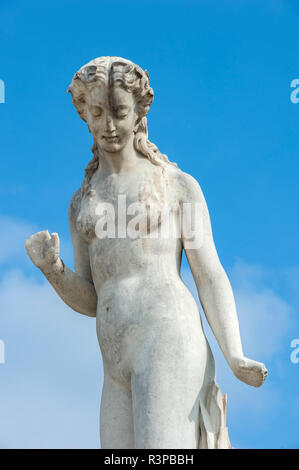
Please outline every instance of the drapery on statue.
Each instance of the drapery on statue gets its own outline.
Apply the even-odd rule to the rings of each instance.
[[[213,240],[208,211],[200,186],[193,177],[183,172],[148,140],[147,115],[154,96],[148,73],[132,62],[119,57],[100,57],[83,66],[74,76],[68,90],[79,115],[86,123],[94,138],[93,157],[86,169],[82,186],[72,197],[69,208],[69,222],[74,252],[75,272],[66,267],[59,256],[59,237],[44,230],[29,237],[25,245],[32,262],[41,270],[65,303],[79,313],[96,318],[97,333],[103,359],[104,381],[101,403],[100,431],[102,448],[174,449],[179,448],[231,448],[225,421],[226,401],[215,381],[215,363],[203,330],[197,303],[180,278],[181,256],[184,249],[196,284],[200,301],[210,326],[230,367],[237,378],[252,386],[259,387],[264,382],[267,372],[263,364],[244,357],[242,349],[235,303],[230,283],[218,258]]]

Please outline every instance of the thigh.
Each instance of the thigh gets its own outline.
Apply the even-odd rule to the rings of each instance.
[[[101,401],[100,424],[101,448],[104,449],[130,449],[134,448],[133,418],[132,411],[132,404],[131,391],[111,378],[106,372],[105,375]]]
[[[161,336],[150,345],[144,345],[144,350],[134,365],[131,379],[133,406],[135,448],[147,449],[152,448],[160,449],[197,448],[199,440],[199,412],[200,394],[204,381],[207,356],[207,347],[206,342],[200,342],[197,337],[197,343],[192,341],[188,344],[175,335],[172,339],[168,336],[167,342]]]

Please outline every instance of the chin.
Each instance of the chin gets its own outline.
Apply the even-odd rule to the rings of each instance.
[[[111,153],[115,153],[121,150],[124,146],[124,145],[118,142],[114,142],[108,143],[106,140],[105,142],[101,141],[102,142],[98,145],[105,151]]]
[[[123,146],[122,146],[117,143],[109,144],[107,144],[103,147],[105,151],[111,153],[115,153],[121,150]]]

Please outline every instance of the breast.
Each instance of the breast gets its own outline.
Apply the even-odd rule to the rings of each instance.
[[[133,238],[150,236],[159,229],[164,219],[167,218],[167,205],[166,188],[157,185],[155,180],[149,181],[139,182],[138,187],[131,187],[124,193],[111,192],[111,188],[104,188],[87,185],[82,198],[76,221],[76,226],[78,231],[85,240],[92,241],[95,237],[100,238],[122,238],[126,237]]]

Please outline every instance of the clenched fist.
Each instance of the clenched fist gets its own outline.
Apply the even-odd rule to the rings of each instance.
[[[250,359],[245,357],[241,357],[239,358],[237,357],[232,359],[230,365],[236,377],[247,384],[256,387],[260,387],[264,382],[267,376],[267,370],[264,364]]]
[[[38,232],[30,236],[25,242],[25,246],[27,253],[32,261],[36,266],[42,270],[49,268],[57,262],[59,258],[59,250],[60,244],[58,234],[53,232],[51,237],[47,229],[44,231]]]

